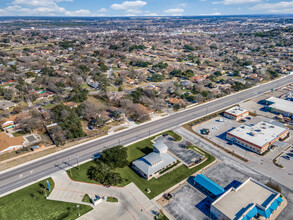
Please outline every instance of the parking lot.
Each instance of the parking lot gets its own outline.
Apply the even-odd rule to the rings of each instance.
[[[225,118],[221,116],[215,118],[195,126],[193,128],[194,131],[202,135],[202,129],[209,129],[210,133],[204,136],[212,141],[217,144],[228,149],[245,158],[248,158],[248,154],[253,155],[253,157],[261,157],[262,160],[266,159],[271,160],[277,156],[283,150],[287,147],[281,145],[277,147],[272,151],[265,155],[261,156],[244,148],[241,146],[230,142],[225,139],[227,132],[231,130],[244,124],[255,124],[261,121],[266,121],[274,123],[279,123],[275,121],[262,116],[257,116],[255,117],[249,116],[249,119],[246,119],[246,122],[237,122],[237,121]],[[292,138],[289,137],[285,142],[290,142]]]
[[[288,170],[289,175],[293,175],[293,147],[290,147],[288,150],[284,151],[284,152],[278,159],[278,163],[284,166],[284,169]]]
[[[192,165],[194,162],[203,158],[205,157],[191,149],[186,149],[186,146],[187,144],[185,140],[179,141],[178,142],[174,141],[173,140],[170,136],[160,136],[154,141],[161,141],[165,143],[168,147],[168,151],[172,153],[174,155],[181,161],[183,162],[188,166]]]
[[[165,207],[165,208],[174,218],[179,220],[182,219],[187,220],[196,219],[200,220],[201,219],[209,219],[205,214],[196,207],[196,205],[198,206],[204,203],[201,201],[205,201],[206,196],[197,190],[193,186],[188,183],[185,184],[185,185],[179,188],[172,193],[172,201],[168,203]]]

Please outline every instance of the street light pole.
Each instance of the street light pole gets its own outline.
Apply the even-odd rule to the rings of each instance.
[[[67,163],[69,168],[70,168],[70,167],[69,162],[69,156],[68,159]],[[72,173],[71,169],[69,169],[70,170],[70,174],[72,177]]]
[[[80,205],[77,205],[78,211],[78,215],[80,218],[79,206]]]
[[[76,159],[77,157],[77,165],[79,170],[80,170],[79,161],[79,156],[77,155]]]

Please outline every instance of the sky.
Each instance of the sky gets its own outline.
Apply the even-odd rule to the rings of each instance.
[[[84,16],[88,17],[93,16],[108,17],[123,16],[191,16],[214,15],[237,15],[260,14],[293,14],[293,0],[210,0],[130,0],[126,1],[122,0],[0,0],[0,16]]]

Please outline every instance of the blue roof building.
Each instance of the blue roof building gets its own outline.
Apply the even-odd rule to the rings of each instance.
[[[231,188],[223,194],[211,204],[211,213],[215,219],[227,220],[231,219],[236,220],[248,220],[252,219],[256,216],[261,216],[265,219],[267,219],[278,209],[280,205],[283,201],[280,194],[272,189],[253,179],[250,178],[236,188]]]
[[[205,193],[206,193],[213,198],[215,198],[223,194],[225,191],[223,188],[205,176],[201,174],[197,174],[199,175],[195,176],[193,180],[195,185],[205,191]]]

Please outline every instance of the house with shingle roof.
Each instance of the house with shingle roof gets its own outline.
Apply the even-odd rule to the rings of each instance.
[[[4,133],[0,133],[0,153],[3,153],[16,150],[22,147],[25,141],[26,140],[22,137],[10,137],[7,133],[3,132]]]

